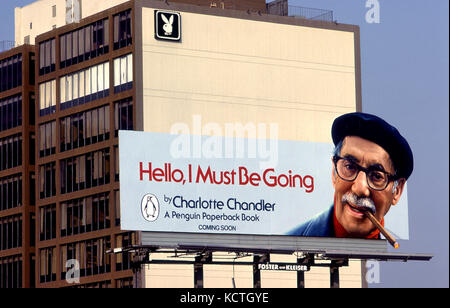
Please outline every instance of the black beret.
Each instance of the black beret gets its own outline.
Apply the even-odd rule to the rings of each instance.
[[[382,147],[389,155],[397,171],[397,177],[408,179],[413,170],[413,156],[411,148],[405,138],[399,133],[397,129],[382,119],[374,115],[356,112],[342,115],[334,120],[332,127],[332,138],[335,146],[347,136],[357,136],[375,143]]]

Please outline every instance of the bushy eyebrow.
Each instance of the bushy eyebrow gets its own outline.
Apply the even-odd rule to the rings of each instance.
[[[353,155],[347,154],[342,157],[344,158],[351,161],[351,162],[358,163],[359,163],[359,160],[355,157]]]
[[[376,164],[369,165],[367,169],[381,171],[386,173],[387,172],[383,166],[384,165],[382,165],[378,163],[374,163]],[[354,163],[358,163],[358,165],[360,161],[357,158],[350,154],[347,154],[343,156],[343,158],[348,160]]]

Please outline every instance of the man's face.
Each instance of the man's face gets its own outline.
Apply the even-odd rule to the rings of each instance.
[[[371,189],[368,185],[365,172],[360,171],[355,180],[351,182],[343,180],[337,175],[333,165],[332,183],[335,190],[335,203],[336,217],[339,222],[352,237],[364,237],[371,233],[375,228],[371,221],[361,212],[354,210],[348,202],[342,202],[342,197],[347,193],[352,193],[358,197],[363,198],[368,198],[372,200],[376,209],[375,217],[380,221],[390,209],[391,205],[395,205],[399,201],[404,185],[404,181],[400,180],[398,186],[393,190],[393,182],[390,182],[384,191],[378,191]],[[394,174],[394,169],[388,153],[380,146],[372,142],[362,138],[354,136],[348,136],[344,140],[339,156],[352,159],[359,165],[366,168],[373,166],[381,166],[387,173]]]

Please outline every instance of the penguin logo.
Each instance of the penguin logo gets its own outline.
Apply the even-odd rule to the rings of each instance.
[[[142,198],[141,205],[141,211],[144,218],[146,220],[150,222],[156,221],[159,215],[160,207],[159,202],[156,196],[152,194],[147,194]]]

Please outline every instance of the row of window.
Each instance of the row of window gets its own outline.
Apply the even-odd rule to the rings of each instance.
[[[76,30],[64,34],[60,36],[60,68],[64,68],[100,56],[109,52],[109,19],[103,19]],[[113,16],[114,28],[113,42],[115,50],[132,45],[131,9]],[[39,43],[40,53],[39,74],[42,75],[55,71],[55,53],[56,55],[55,38]]]
[[[0,100],[0,132],[17,127],[22,125],[22,95],[16,95]]]
[[[22,54],[18,54],[8,58],[0,60],[0,92],[6,91],[17,87],[22,85]]]
[[[22,288],[22,269],[23,261],[21,255],[14,255],[16,256],[11,256],[0,258],[0,289],[7,288]]]
[[[102,185],[110,183],[110,157],[109,148],[74,157],[68,158],[60,161],[61,194],[69,193]]]
[[[109,104],[98,108],[71,115],[60,120],[60,137],[61,135],[60,151],[62,152],[84,146],[104,141],[109,139],[110,131],[110,109]]]
[[[62,110],[79,105],[105,97],[109,95],[109,63],[105,62],[77,72],[64,76],[60,77],[60,101]]]
[[[22,206],[22,184],[23,182],[21,174],[17,174],[11,176],[0,178],[0,211],[1,211]]]
[[[84,146],[101,142],[105,140],[109,140],[110,134],[110,107],[107,105],[101,107],[68,116],[60,120],[60,151],[62,152]],[[55,154],[56,150],[56,121],[41,124],[39,128],[39,156],[42,157]],[[133,130],[133,125],[132,98],[126,98],[115,103],[115,135],[117,138],[118,130]]]
[[[61,203],[61,236],[67,236],[105,229],[111,226],[109,210],[109,193],[102,193],[96,195],[68,201]]]
[[[22,136],[23,135],[19,134],[14,135],[3,138],[0,139],[0,171],[8,169],[17,167],[22,165]]]
[[[79,156],[65,159],[60,161],[61,174],[60,178],[61,186],[61,194],[68,193],[90,188],[110,183],[110,159],[109,148],[99,151],[93,152]],[[39,166],[39,175],[40,199],[50,198],[56,195],[56,184],[55,161],[47,164]],[[119,167],[118,147],[114,148],[115,156],[115,181],[119,180]],[[121,215],[118,211],[119,192],[116,193],[116,219]],[[32,175],[32,183],[35,183],[34,175]],[[119,225],[118,219],[115,225]],[[32,190],[31,194],[35,193]],[[32,204],[35,204],[33,199]]]
[[[110,85],[110,70],[109,63],[105,62],[65,76],[60,77],[60,96],[61,110],[90,102],[108,96]],[[127,55],[114,59],[114,94],[131,89],[133,85],[133,58],[131,53]],[[39,103],[40,116],[44,116],[56,112],[56,80],[51,80],[40,84],[39,85],[40,96]]]
[[[67,261],[74,260],[78,261],[80,277],[83,277],[111,272],[111,255],[106,253],[111,247],[111,241],[109,236],[103,238],[93,239],[69,244],[61,246],[61,279],[66,279],[66,271],[72,267],[66,268]],[[39,274],[41,283],[56,281],[57,265],[56,247],[45,248],[40,249],[40,269]]]
[[[70,32],[60,36],[60,48],[61,56],[60,67],[63,68],[91,59],[109,52],[109,46],[108,42],[109,38],[109,22],[107,18],[93,23],[80,29]]]
[[[16,215],[14,216],[4,217],[0,217],[0,251],[3,250],[18,248],[22,247],[22,215]]]

